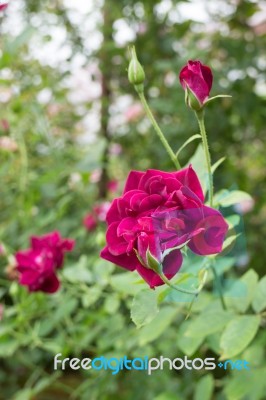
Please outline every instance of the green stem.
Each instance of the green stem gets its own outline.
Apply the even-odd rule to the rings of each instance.
[[[213,203],[213,180],[211,168],[211,158],[208,143],[206,131],[204,121],[204,114],[203,110],[196,112],[196,116],[198,121],[199,126],[202,139],[203,147],[204,150],[208,173],[209,189],[209,199],[210,207],[212,207]]]
[[[200,291],[199,289],[194,291],[186,290],[188,289],[181,288],[171,283],[166,277],[163,273],[159,274],[158,274],[164,283],[173,289],[179,292],[183,293],[197,296],[198,295]]]
[[[217,287],[221,302],[222,306],[224,310],[228,310],[227,309],[224,298],[220,278],[217,273],[215,268],[212,264],[210,267],[213,273],[215,282]]]
[[[143,106],[145,110],[147,115],[151,122],[154,128],[164,147],[171,159],[177,169],[180,169],[181,167],[177,157],[171,148],[168,142],[160,128],[154,117],[146,100],[143,90],[140,90],[136,87],[135,87],[140,99]]]

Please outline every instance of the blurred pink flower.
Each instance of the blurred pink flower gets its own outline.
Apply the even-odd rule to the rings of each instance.
[[[0,244],[0,256],[4,256],[6,253],[4,245],[1,243]]]
[[[119,184],[117,180],[112,180],[107,183],[107,187],[108,191],[110,191],[112,193],[116,192],[118,188]]]
[[[2,320],[4,311],[4,305],[2,304],[0,304],[0,322]]]
[[[97,226],[97,221],[96,217],[92,213],[88,213],[84,218],[83,220],[83,224],[88,231],[90,232],[95,230]]]
[[[1,119],[0,124],[1,124],[1,128],[4,132],[8,132],[10,128],[9,123],[7,119]]]
[[[234,207],[235,211],[241,214],[245,214],[253,210],[255,203],[254,199],[250,198],[252,199],[248,199],[236,204]]]
[[[93,183],[98,183],[100,181],[101,177],[101,169],[95,169],[95,170],[91,172],[90,178],[90,182]]]
[[[18,149],[18,145],[17,145],[16,141],[8,136],[3,136],[1,137],[0,138],[0,149],[2,149],[8,152],[14,152]]]
[[[122,153],[122,148],[120,144],[116,143],[112,143],[109,148],[109,153],[112,155],[118,156],[119,155]]]
[[[98,220],[103,222],[106,221],[106,217],[107,213],[109,210],[111,203],[107,201],[95,206],[94,205],[93,211],[96,215],[98,219]]]
[[[143,114],[143,109],[141,104],[140,103],[136,103],[127,108],[127,109],[125,112],[125,117],[127,122],[132,122],[140,118]]]
[[[6,1],[0,1],[0,11],[3,11],[7,8],[8,4]]]
[[[35,236],[31,237],[31,248],[22,251],[18,251],[15,255],[17,263],[17,270],[20,274],[19,283],[28,287],[29,292],[42,291],[48,293],[54,293],[59,289],[60,283],[56,275],[56,270],[62,267],[64,259],[64,253],[74,250],[75,240],[62,238],[59,232],[55,231],[42,236]]]

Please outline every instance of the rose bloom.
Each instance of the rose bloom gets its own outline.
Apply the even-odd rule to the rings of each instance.
[[[119,185],[117,180],[114,179],[114,180],[109,181],[107,184],[107,188],[109,192],[113,193],[117,191]]]
[[[17,252],[15,256],[17,263],[17,269],[20,274],[19,283],[22,285],[28,286],[29,292],[40,291],[48,293],[54,293],[59,289],[60,283],[56,275],[56,270],[62,267],[64,259],[64,253],[73,250],[75,244],[74,240],[62,238],[59,232],[55,231],[39,237],[35,236],[31,237],[31,248],[26,250]]]
[[[147,250],[162,266],[164,275],[170,280],[180,269],[182,262],[182,255],[179,246],[187,245],[195,253],[201,255],[207,255],[219,253],[222,249],[223,242],[228,229],[228,226],[220,212],[203,204],[204,196],[199,180],[193,168],[189,167],[176,172],[169,173],[157,170],[148,170],[147,172],[131,171],[127,179],[123,195],[113,201],[106,218],[108,226],[106,237],[107,245],[101,252],[101,257],[131,271],[136,270],[152,288],[163,284],[161,278],[151,269],[147,256]]]
[[[95,215],[91,213],[89,213],[84,217],[83,222],[83,224],[87,230],[88,231],[90,232],[95,230],[97,226],[98,222]]]
[[[0,1],[0,11],[4,11],[7,7],[8,5],[8,3]]]
[[[183,67],[179,75],[180,82],[185,91],[187,87],[188,87],[198,100],[202,106],[208,98],[211,90],[213,79],[212,71],[208,66],[204,65],[199,61],[195,61],[189,60],[186,66]]]

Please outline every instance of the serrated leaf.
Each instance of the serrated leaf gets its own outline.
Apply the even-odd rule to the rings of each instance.
[[[258,275],[253,269],[249,269],[240,279],[236,280],[235,285],[234,283],[227,294],[226,292],[226,297],[231,297],[226,299],[226,303],[231,307],[235,308],[237,311],[244,312],[246,311],[251,303],[253,298],[255,294],[258,281]]]
[[[227,325],[221,337],[220,347],[222,352],[221,359],[226,359],[231,358],[235,356],[244,350],[249,344],[255,336],[258,330],[260,323],[260,316],[254,315],[248,315],[244,316],[238,316],[232,321]]]
[[[136,294],[133,300],[131,311],[131,318],[135,325],[139,328],[150,323],[154,318],[158,312],[157,300],[157,296],[155,291],[147,289],[148,290],[143,290]]]
[[[255,312],[261,312],[265,307],[266,309],[266,276],[264,276],[259,282],[257,286],[254,298],[252,302],[252,306]]]
[[[190,356],[194,354],[195,352],[199,347],[203,341],[204,339],[202,336],[192,337],[185,336],[185,333],[188,328],[190,321],[185,321],[180,327],[178,334],[177,346],[185,355]]]
[[[145,345],[143,344],[149,343],[161,336],[171,323],[179,311],[180,310],[176,307],[163,307],[165,308],[161,308],[159,312],[150,324],[147,325],[142,328],[141,329],[139,333],[139,337],[138,337],[140,345]]]
[[[214,380],[211,374],[207,374],[209,375],[204,376],[197,382],[195,391],[194,398],[193,400],[200,400],[204,399],[205,400],[209,400],[212,398],[212,394],[214,389]]]
[[[192,337],[199,337],[197,336],[205,337],[218,331],[222,330],[223,327],[232,319],[234,315],[232,312],[222,310],[212,309],[205,312],[204,311],[193,320],[191,321],[189,326],[185,333],[185,336]]]
[[[235,373],[233,377],[227,381],[227,383],[224,388],[224,392],[227,400],[241,400],[246,399],[259,400],[263,399],[266,389],[266,383],[265,379],[266,373],[266,367],[258,369],[247,371],[244,370],[239,373]]]

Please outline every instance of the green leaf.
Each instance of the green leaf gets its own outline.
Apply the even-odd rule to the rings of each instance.
[[[199,134],[195,134],[186,141],[185,142],[179,149],[176,153],[176,157],[178,157],[180,153],[188,144],[197,139],[201,139],[201,135]]]
[[[261,312],[266,306],[266,276],[264,276],[259,282],[257,287],[256,290],[255,295],[252,302],[252,306],[255,312]]]
[[[192,163],[193,167],[193,168],[196,172],[200,181],[204,193],[206,193],[208,185],[208,181],[207,166],[204,152],[203,148],[201,144],[200,143],[194,154],[190,159],[186,165],[187,166]]]
[[[243,313],[247,310],[253,299],[255,292],[256,294],[256,289],[258,281],[258,275],[253,269],[250,269],[241,277],[240,281],[239,278],[226,294],[226,303],[230,306]]]
[[[241,202],[246,201],[251,201],[252,197],[247,193],[243,191],[237,190],[230,191],[226,190],[222,190],[221,192],[217,193],[214,199],[215,203],[224,207],[228,207]]]
[[[265,378],[266,374],[266,367],[258,369],[247,371],[244,370],[240,373],[238,372],[234,373],[232,378],[228,380],[224,388],[225,395],[227,400],[244,400],[242,399],[259,400],[265,398],[266,384]]]
[[[140,277],[136,271],[134,271],[129,273],[125,272],[113,275],[110,279],[110,285],[117,291],[123,294],[124,295],[134,295],[138,292],[143,289],[144,285],[146,287],[148,286],[142,280],[139,284],[140,278],[139,280]]]
[[[245,316],[238,316],[232,321],[228,325],[223,333],[221,338],[220,345],[222,351],[221,360],[231,358],[235,356],[244,350],[249,344],[255,336],[258,330],[261,321],[260,316],[254,315],[247,315]]]
[[[212,174],[214,174],[214,173],[219,166],[225,161],[226,157],[223,157],[219,159],[216,163],[212,165],[211,170]]]
[[[204,337],[200,336],[191,337],[185,336],[185,333],[190,323],[189,321],[185,321],[180,327],[178,333],[177,347],[186,355],[189,356],[193,355],[202,343],[204,339]]]
[[[207,374],[209,375],[204,376],[198,381],[196,385],[196,389],[194,395],[194,400],[200,400],[204,399],[205,400],[209,400],[212,398],[212,394],[214,389],[214,380],[211,374]]]
[[[142,326],[146,325],[152,321],[155,317],[158,312],[159,312],[157,304],[157,297],[156,292],[150,289],[145,289],[136,294],[133,300],[131,311],[131,319],[139,329]]]
[[[234,314],[232,312],[221,310],[215,308],[205,312],[204,311],[193,320],[190,323],[185,333],[185,336],[192,337],[205,337],[218,331],[222,330],[223,327],[233,318]]]
[[[141,328],[138,339],[139,339],[139,344],[142,345],[151,342],[161,336],[163,333],[169,326],[175,317],[179,310],[176,306],[174,308],[169,306],[170,307],[165,307],[161,309],[157,315],[152,321],[151,323],[142,328]]]

